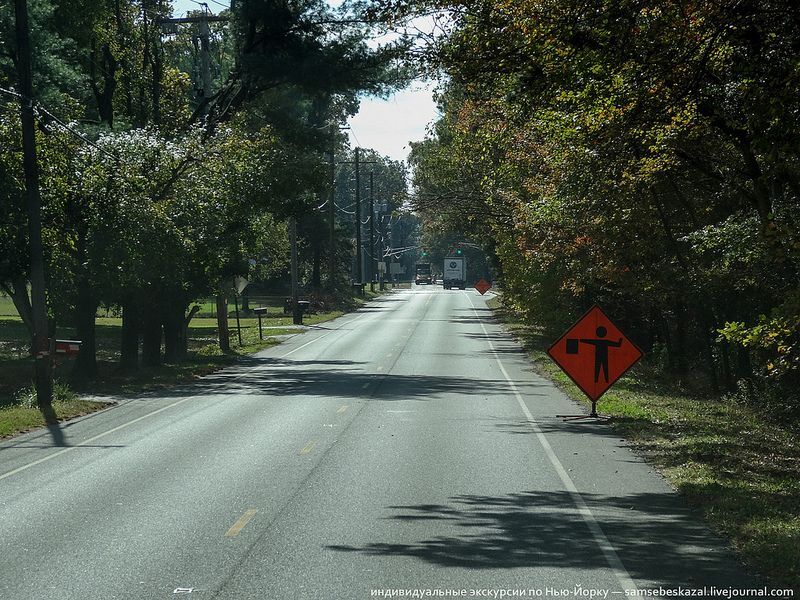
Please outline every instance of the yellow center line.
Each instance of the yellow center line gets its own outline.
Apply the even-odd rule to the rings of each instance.
[[[248,509],[228,530],[225,534],[225,537],[236,537],[247,524],[253,517],[257,513],[257,509]]]
[[[313,449],[316,445],[316,441],[312,440],[305,446],[301,449],[299,453],[302,454],[307,454],[313,450]]]
[[[337,414],[342,414],[348,410],[349,406],[350,405],[341,405],[337,411]]]

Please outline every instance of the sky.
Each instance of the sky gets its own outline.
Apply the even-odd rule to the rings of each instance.
[[[394,160],[405,160],[410,150],[409,142],[424,139],[428,125],[434,121],[437,116],[437,109],[432,97],[432,85],[417,83],[404,90],[399,92],[386,99],[362,97],[359,113],[348,121],[351,147],[371,148]],[[173,0],[174,12],[175,16],[182,16],[189,10],[197,10],[200,4],[193,0]],[[206,0],[211,11],[216,13],[230,5],[228,0]]]

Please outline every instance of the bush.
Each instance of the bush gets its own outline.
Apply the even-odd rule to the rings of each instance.
[[[800,426],[800,381],[789,382],[786,377],[779,380],[763,377],[753,377],[737,380],[736,391],[729,395],[728,399],[747,405],[753,408],[769,420],[792,426]]]
[[[14,397],[14,405],[24,408],[38,408],[37,396],[35,387],[32,385],[18,391]],[[66,402],[74,400],[78,397],[73,390],[65,383],[55,380],[53,388],[53,402]]]

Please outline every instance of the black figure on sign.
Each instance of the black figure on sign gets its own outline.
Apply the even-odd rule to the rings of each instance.
[[[620,347],[622,344],[622,337],[616,342],[603,339],[607,334],[607,329],[600,325],[596,330],[596,334],[599,339],[566,339],[566,350],[568,354],[578,354],[579,343],[583,343],[595,346],[595,356],[594,383],[598,382],[600,371],[603,371],[604,378],[606,383],[608,382],[608,347]]]

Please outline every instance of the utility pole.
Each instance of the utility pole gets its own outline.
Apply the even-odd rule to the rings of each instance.
[[[370,289],[373,293],[375,290],[374,284],[375,276],[374,241],[375,232],[374,227],[375,223],[374,204],[374,173],[370,171],[370,197],[369,201],[370,229],[370,239],[369,250],[367,254],[367,258],[369,262]]]
[[[291,258],[291,297],[293,320],[294,325],[302,324],[302,317],[298,301],[299,300],[298,285],[298,266],[297,243],[297,224],[296,219],[293,215],[289,220],[289,235]]]
[[[359,164],[360,148],[356,147],[354,157],[355,179],[355,216],[356,238],[356,283],[360,284],[363,283],[362,261],[361,221],[360,186],[360,171]]]
[[[210,14],[206,8],[205,12],[201,15],[179,18],[160,18],[157,22],[164,30],[167,25],[190,24],[198,24],[198,35],[200,42],[200,62],[202,93],[202,98],[198,93],[198,100],[201,106],[201,112],[204,116],[208,111],[208,100],[212,94],[212,86],[210,52],[210,35],[209,22],[228,22],[228,18]],[[218,330],[218,342],[221,349],[227,352],[230,348],[230,339],[228,319],[228,289],[222,289],[216,297],[216,307]],[[225,284],[221,282],[222,288],[228,288]]]
[[[354,150],[354,161],[343,161],[338,164],[354,164],[355,174],[355,216],[356,238],[356,266],[354,279],[356,279],[356,283],[363,284],[363,273],[362,264],[363,260],[362,253],[361,228],[361,212],[360,189],[360,164],[374,164],[378,161],[360,161],[360,148],[356,147]]]
[[[201,100],[203,104],[203,114],[207,113],[208,107],[208,99],[211,95],[210,49],[210,32],[207,18],[203,19],[199,24],[200,53],[201,71],[201,76],[203,88],[203,96]]]
[[[335,123],[330,123],[331,133],[330,168],[330,182],[331,188],[329,200],[329,253],[328,276],[328,286],[330,291],[335,290],[336,268],[335,227],[336,209],[335,205],[336,187],[336,163],[335,158],[337,138],[335,132],[350,129],[350,126],[339,126]]]
[[[163,28],[166,33],[175,33],[177,30],[171,31],[165,26],[183,24],[198,24],[198,37],[200,41],[200,62],[202,93],[202,97],[198,96],[198,100],[202,103],[206,103],[212,94],[211,64],[210,57],[210,35],[209,22],[225,22],[230,21],[228,17],[213,15],[206,8],[205,12],[201,15],[179,18],[160,18],[155,22]],[[207,113],[208,108],[207,104],[204,104],[202,110],[203,114]]]
[[[44,263],[41,229],[41,206],[33,104],[32,73],[27,0],[15,0],[16,35],[17,39],[19,86],[21,97],[21,113],[23,148],[23,160],[27,197],[28,231],[31,257],[30,262],[31,301],[33,316],[33,340],[35,379],[38,406],[49,416],[52,412],[52,371],[48,333]]]
[[[331,187],[329,199],[329,209],[328,213],[329,219],[329,244],[328,287],[331,292],[335,289],[336,256],[335,239],[335,190],[336,182],[335,149],[336,139],[332,135],[330,158],[330,183]]]

